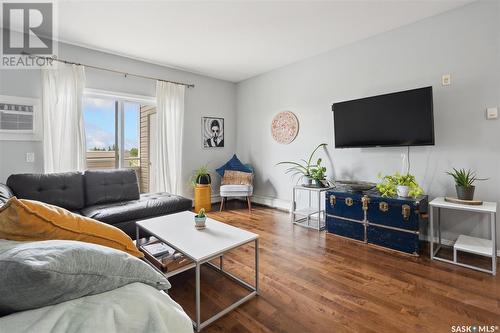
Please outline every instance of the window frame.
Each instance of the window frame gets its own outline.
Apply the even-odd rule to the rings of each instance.
[[[117,116],[115,119],[115,143],[118,141],[116,156],[117,166],[115,163],[115,168],[125,168],[125,157],[123,153],[125,150],[125,143],[124,130],[125,126],[124,113],[125,115],[124,105],[126,102],[157,107],[156,98],[151,96],[139,95],[117,92],[95,89],[87,88],[84,89],[83,98],[93,98],[113,100],[115,103],[115,109],[117,112]]]

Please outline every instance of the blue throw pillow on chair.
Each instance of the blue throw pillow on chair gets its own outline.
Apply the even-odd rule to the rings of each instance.
[[[225,170],[241,171],[242,172],[252,173],[252,170],[241,162],[237,157],[235,153],[232,158],[226,163],[222,166],[216,169],[216,171],[222,178],[224,175]]]

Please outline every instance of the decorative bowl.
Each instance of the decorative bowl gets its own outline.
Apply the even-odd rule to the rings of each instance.
[[[356,181],[340,180],[335,182],[336,185],[339,185],[345,187],[350,190],[356,192],[360,192],[369,190],[375,187],[376,185],[375,183],[360,181]]]

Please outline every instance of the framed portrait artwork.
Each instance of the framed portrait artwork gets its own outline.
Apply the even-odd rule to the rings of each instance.
[[[201,127],[202,147],[205,148],[220,148],[224,147],[224,118],[212,117],[202,117]]]

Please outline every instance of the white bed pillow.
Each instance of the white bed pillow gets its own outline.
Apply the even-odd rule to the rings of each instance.
[[[20,242],[0,240],[0,316],[20,311],[56,304],[84,296],[97,294],[115,289],[131,283],[140,282],[162,290],[170,289],[170,284],[166,278],[143,261],[124,252],[99,245],[76,241],[57,240],[30,242]]]

